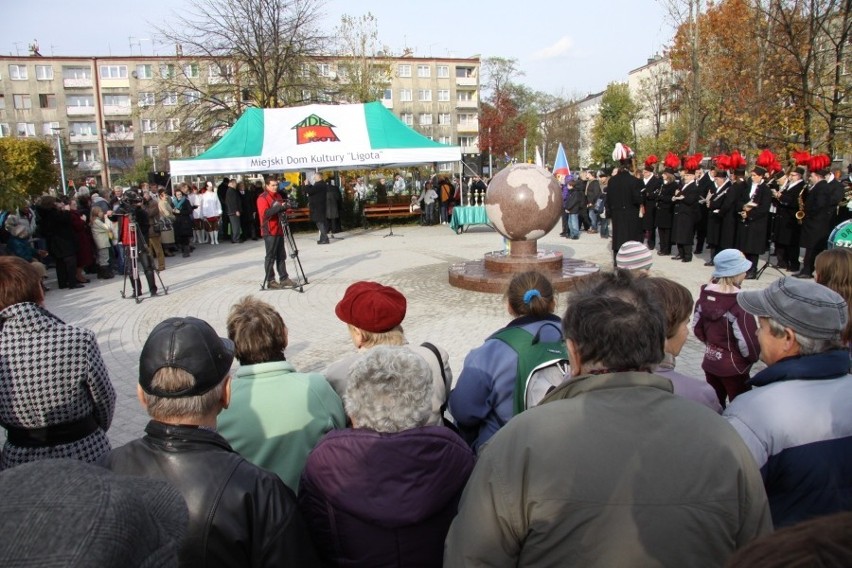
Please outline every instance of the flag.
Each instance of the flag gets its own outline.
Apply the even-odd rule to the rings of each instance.
[[[544,166],[543,160],[538,146],[536,144],[535,151],[535,165],[543,168]]]
[[[571,174],[570,169],[566,155],[563,147],[560,141],[558,148],[556,158],[554,163],[553,172],[552,172],[555,176],[560,174],[566,176]]]

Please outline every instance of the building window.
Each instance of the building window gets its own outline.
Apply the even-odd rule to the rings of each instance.
[[[471,136],[459,136],[458,141],[458,145],[464,147],[469,147],[475,145],[475,137]]]
[[[70,136],[91,136],[96,134],[95,122],[72,122],[69,124]]]
[[[0,123],[0,138],[9,137],[10,135],[10,129],[8,124],[6,123]]]
[[[427,78],[431,76],[431,70],[429,65],[422,65],[422,64],[417,66],[417,76],[421,78]]]
[[[42,132],[46,136],[53,136],[57,133],[53,130],[59,130],[60,126],[59,127],[59,122],[44,122]]]
[[[204,146],[200,145],[193,145],[191,148],[191,152],[193,157],[202,154],[205,150]]]
[[[208,74],[210,78],[225,78],[229,77],[233,75],[233,64],[227,64],[211,63],[208,68]]]
[[[423,102],[430,102],[432,99],[432,91],[429,89],[418,89],[418,101]]]
[[[112,160],[128,161],[133,161],[133,147],[129,146],[114,146],[109,148],[109,155]]]
[[[179,118],[170,118],[166,120],[164,125],[166,132],[175,132],[179,130],[180,122]]]
[[[5,105],[5,95],[1,93],[0,94],[0,110],[4,110],[6,108]]]
[[[413,126],[413,120],[414,118],[412,113],[402,113],[400,116],[402,122],[408,126]]]
[[[30,95],[17,94],[13,95],[13,100],[14,108],[18,110],[28,110],[32,108],[32,101]]]
[[[152,133],[157,132],[157,124],[156,120],[152,119],[141,119],[141,129],[143,133]]]
[[[412,97],[412,90],[410,89],[400,89],[400,95],[399,100],[405,102],[409,102],[413,100]]]
[[[199,132],[203,131],[202,122],[199,118],[195,117],[188,117],[184,122],[184,129],[192,131]]]
[[[54,79],[54,74],[52,66],[48,65],[35,65],[36,79],[40,81],[46,81]]]
[[[35,123],[17,123],[17,132],[18,136],[25,137],[35,137]]]
[[[450,100],[450,91],[446,89],[439,89],[438,92],[438,101],[441,102],[449,102]]]
[[[182,146],[168,145],[167,148],[167,152],[170,157],[174,158],[178,158],[182,157]]]
[[[93,162],[97,161],[97,157],[96,150],[92,149],[86,149],[82,150],[77,150],[77,162]]]
[[[323,77],[329,77],[330,75],[330,65],[326,63],[320,63],[318,64],[317,65],[317,70],[319,75]]]
[[[103,95],[103,101],[105,106],[111,106],[130,107],[130,95]]]
[[[388,101],[392,100],[392,89],[384,89],[382,99],[384,100],[388,100]]]
[[[57,108],[57,103],[55,94],[39,94],[39,107],[43,109],[53,109]]]
[[[449,113],[440,113],[438,116],[438,124],[441,125],[451,125],[452,123],[451,114]]]
[[[457,101],[464,102],[468,102],[474,100],[472,91],[457,91]]]
[[[451,144],[451,137],[449,136],[440,136],[438,141],[443,144]]]
[[[68,107],[93,107],[93,95],[71,95],[66,98],[66,102]]]
[[[154,158],[159,156],[159,146],[154,145],[150,146],[144,146],[143,149],[144,155],[147,157]]]
[[[84,67],[64,67],[63,70],[63,79],[91,79],[91,69]]]
[[[184,94],[185,103],[189,104],[193,104],[198,102],[201,97],[201,93],[196,90],[187,90]]]
[[[198,78],[200,75],[199,65],[196,63],[192,63],[185,65],[183,69],[184,73],[187,78]]]
[[[160,77],[166,79],[175,77],[175,66],[172,64],[160,64]]]
[[[105,129],[107,133],[121,134],[132,133],[133,129],[132,122],[128,121],[109,121],[105,123]]]
[[[141,79],[153,79],[153,70],[151,64],[138,64],[136,67],[136,78]]]
[[[172,106],[177,104],[178,100],[178,94],[175,92],[166,92],[163,97],[163,104],[167,106]]]
[[[458,116],[458,123],[461,125],[475,125],[477,121],[477,115],[468,113],[460,113]]]
[[[449,76],[449,66],[445,65],[438,65],[437,68],[437,77],[440,78],[448,78]]]
[[[433,124],[433,115],[430,113],[424,113],[419,115],[419,126],[428,126]]]
[[[473,77],[474,69],[470,67],[456,67],[456,78],[469,78]]]
[[[103,79],[122,79],[127,78],[127,65],[102,65],[100,68],[100,77]]]
[[[26,65],[9,64],[9,76],[11,80],[28,80],[28,71]]]
[[[398,73],[399,77],[412,77],[411,70],[411,64],[398,64]]]
[[[155,94],[152,92],[138,92],[138,106],[151,106],[155,105]]]

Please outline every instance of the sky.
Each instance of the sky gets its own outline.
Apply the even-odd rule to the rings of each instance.
[[[524,74],[515,80],[532,89],[566,97],[581,97],[604,90],[611,81],[626,81],[628,72],[645,64],[650,56],[663,50],[673,34],[661,0],[616,0],[610,3],[597,0],[539,0],[535,2],[489,0],[325,0],[325,25],[331,33],[339,24],[341,14],[360,16],[369,12],[378,19],[380,42],[399,55],[406,46],[422,57],[503,57],[516,59]],[[29,45],[36,39],[44,56],[143,55],[174,55],[174,46],[158,43],[155,30],[188,6],[188,0],[74,0],[44,0],[34,5],[22,0],[0,0],[0,52],[4,55],[27,55]]]

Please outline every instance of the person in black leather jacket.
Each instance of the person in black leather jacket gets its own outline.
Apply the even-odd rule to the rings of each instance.
[[[294,494],[277,476],[246,461],[215,430],[217,416],[230,402],[230,369],[234,356],[234,344],[228,339],[220,338],[209,324],[196,318],[168,318],[156,326],[144,345],[140,359],[139,398],[152,419],[146,427],[146,435],[106,455],[101,463],[114,472],[169,480],[185,498],[189,511],[188,530],[179,554],[181,567],[319,567],[315,551],[297,509]]]

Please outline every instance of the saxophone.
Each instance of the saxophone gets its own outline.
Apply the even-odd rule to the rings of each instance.
[[[807,186],[806,184],[802,184],[803,186],[798,195],[798,210],[795,214],[795,217],[799,224],[803,224],[802,223],[805,217],[804,204],[804,193]]]

